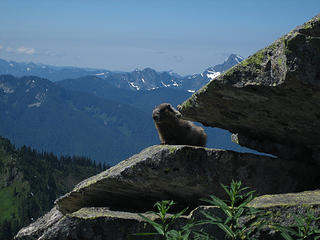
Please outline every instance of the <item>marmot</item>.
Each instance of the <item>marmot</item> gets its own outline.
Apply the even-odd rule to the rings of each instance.
[[[206,144],[207,136],[203,128],[196,125],[190,121],[185,120],[181,119],[181,113],[172,107],[172,105],[168,103],[162,103],[157,107],[153,110],[152,115],[157,130],[160,138],[161,144],[178,145],[182,145],[205,146]]]

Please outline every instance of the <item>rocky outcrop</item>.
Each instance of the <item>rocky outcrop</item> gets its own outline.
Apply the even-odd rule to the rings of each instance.
[[[83,208],[71,214],[69,214],[64,217],[62,215],[55,207],[46,215],[39,219],[34,223],[27,227],[20,230],[15,239],[18,240],[32,240],[36,239],[47,240],[88,240],[97,239],[120,240],[141,240],[142,236],[136,236],[133,234],[137,233],[154,232],[154,229],[136,213],[123,212],[119,211],[111,211],[105,208],[91,207],[93,208]],[[211,213],[216,211],[209,207],[199,207],[187,216],[183,216],[177,220],[174,227],[178,229],[185,225],[193,218],[197,220],[201,219],[202,217],[201,211],[204,210]],[[211,233],[219,229],[216,227],[208,226],[207,231]],[[142,214],[154,220],[158,218],[154,215],[148,214]],[[153,240],[159,240],[162,238],[155,236],[153,237],[149,236],[148,239]],[[219,232],[217,236],[222,236]]]
[[[308,22],[290,32],[267,47],[261,50],[212,81],[196,93],[178,108],[182,115],[187,119],[201,122],[205,125],[227,129],[232,132],[238,134],[238,144],[250,147],[285,158],[292,158],[304,161],[315,160],[320,143],[319,137],[320,133],[320,46],[320,14]],[[295,154],[287,155],[288,149],[294,150]],[[267,141],[269,144],[260,144]]]
[[[307,215],[312,212],[315,218],[319,218],[315,221],[311,221],[309,226],[320,226],[320,190],[316,190],[314,191],[308,191],[297,193],[277,194],[260,196],[253,200],[249,205],[249,206],[265,210],[266,212],[270,213],[269,220],[270,225],[274,225],[289,226],[297,225],[296,218],[307,219]],[[275,232],[275,230],[265,226],[264,232],[264,236],[257,239],[284,239],[278,235],[281,235]],[[305,239],[311,239],[310,237]]]
[[[245,153],[180,145],[156,145],[148,148],[100,174],[81,182],[70,192],[56,201],[58,209],[64,214],[76,211],[83,207],[109,207],[113,209],[124,209],[132,211],[143,210],[150,210],[155,202],[164,199],[170,199],[177,202],[177,207],[183,208],[187,206],[195,207],[200,204],[199,199],[213,193],[220,198],[225,193],[219,183],[229,185],[232,180],[240,180],[250,187],[256,190],[257,194],[280,193],[315,189],[318,185],[319,167],[302,163],[291,163],[285,160]],[[308,172],[308,179],[305,179],[305,172]]]
[[[50,212],[27,227],[20,230],[16,237],[17,240],[32,240],[36,239],[57,240],[104,239],[112,240],[141,239],[131,234],[142,232],[150,232],[155,231],[137,213],[153,209],[153,204],[157,201],[165,199],[174,199],[177,203],[176,211],[189,205],[190,209],[197,208],[188,215],[184,216],[177,221],[176,229],[182,226],[192,219],[199,220],[203,219],[202,211],[219,214],[218,210],[209,206],[196,207],[204,203],[198,199],[213,194],[224,199],[225,194],[219,183],[228,185],[232,179],[240,180],[257,191],[257,195],[277,192],[279,193],[311,189],[318,187],[319,167],[315,165],[289,161],[267,156],[260,156],[252,154],[190,146],[159,145],[150,147],[115,166],[78,184],[72,191],[56,201],[56,206]],[[304,209],[320,209],[320,195],[319,191],[301,193],[299,194],[262,196],[253,201],[251,206],[268,209],[276,214],[274,218],[277,223],[291,223],[285,219],[277,217],[280,211],[282,216],[290,216],[294,212],[301,211],[301,203]],[[201,226],[208,233],[222,239],[223,233],[214,225]],[[277,235],[270,235],[271,229],[265,229],[263,239],[279,239]],[[304,174],[308,172],[308,179]],[[156,216],[148,215],[154,219]]]
[[[71,214],[63,216],[55,207],[47,214],[19,232],[16,237],[17,240],[32,240],[36,239],[57,240],[81,240],[104,239],[113,240],[140,239],[142,238],[131,234],[145,232],[154,232],[150,225],[145,222],[137,213],[132,213],[116,211],[112,211],[106,208],[90,207],[92,208],[83,208]],[[271,213],[270,217],[273,222],[287,226],[294,223],[294,215],[303,216],[309,209],[313,209],[316,216],[320,216],[320,191],[310,191],[301,193],[291,194],[267,195],[256,198],[251,204],[252,206],[267,210]],[[210,214],[219,215],[218,210],[209,206],[201,206],[192,211],[188,216],[184,216],[177,221],[175,228],[178,229],[193,219],[193,221],[198,221],[204,219],[202,211]],[[202,230],[219,239],[225,234],[215,226],[210,224],[201,227]],[[263,239],[278,240],[282,238],[271,229],[266,227],[259,239]],[[157,216],[147,214],[147,216],[155,220]],[[149,239],[159,239],[155,237],[149,237]]]
[[[118,240],[122,239],[125,240],[129,238],[132,239],[140,239],[135,237],[131,234],[142,232],[150,232],[153,230],[136,213],[132,213],[115,211],[111,211],[105,208],[83,208],[76,212],[64,216],[54,207],[50,212],[27,227],[22,229],[16,236],[15,239],[28,240],[34,239],[53,240],[85,240],[99,239]]]

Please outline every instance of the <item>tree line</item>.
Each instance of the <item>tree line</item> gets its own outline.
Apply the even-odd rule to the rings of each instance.
[[[86,157],[72,156],[57,156],[52,153],[38,151],[29,147],[24,146],[17,148],[7,139],[0,137],[0,199],[4,199],[2,203],[11,206],[0,213],[0,239],[13,239],[14,235],[24,226],[26,226],[47,212],[53,207],[55,199],[71,190],[75,184],[84,179],[94,175],[110,167],[104,163],[98,163]],[[4,177],[10,173],[11,177]]]

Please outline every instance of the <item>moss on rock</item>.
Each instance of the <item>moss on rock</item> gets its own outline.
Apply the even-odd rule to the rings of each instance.
[[[270,195],[265,195],[258,197],[251,202],[250,206],[257,208],[283,207],[302,206],[312,206],[316,205],[320,207],[320,190],[317,190],[313,191],[308,191],[297,193],[278,194]]]

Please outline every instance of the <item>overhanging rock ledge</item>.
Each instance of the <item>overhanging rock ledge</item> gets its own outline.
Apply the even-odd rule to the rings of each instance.
[[[317,160],[319,156],[318,152],[320,148],[320,47],[320,15],[317,16],[282,37],[269,46],[259,51],[209,83],[197,92],[193,96],[178,107],[184,118],[202,123],[207,126],[219,127],[237,134],[237,142],[242,145],[285,158],[292,158],[306,161]],[[296,153],[287,155],[292,149]]]

